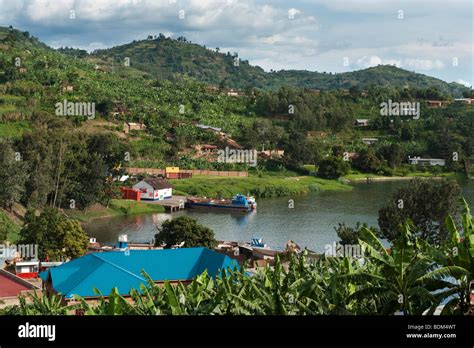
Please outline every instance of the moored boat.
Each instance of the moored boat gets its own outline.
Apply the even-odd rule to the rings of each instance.
[[[248,197],[241,194],[237,194],[231,200],[227,199],[214,199],[210,198],[188,197],[187,200],[187,205],[192,208],[199,208],[197,207],[206,208],[229,209],[231,210],[247,212],[255,210],[257,205],[254,197],[248,196]]]

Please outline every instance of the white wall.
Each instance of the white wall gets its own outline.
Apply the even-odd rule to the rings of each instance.
[[[138,189],[139,189],[141,193],[141,199],[148,199],[152,200],[154,199],[153,196],[154,191],[152,186],[148,184],[144,181],[141,181],[139,182],[132,187]]]

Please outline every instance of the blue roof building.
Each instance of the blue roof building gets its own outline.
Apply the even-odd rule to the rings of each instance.
[[[47,290],[62,294],[65,299],[71,299],[75,294],[84,297],[98,297],[92,289],[97,288],[106,297],[114,287],[118,288],[119,294],[128,295],[133,288],[139,289],[140,285],[148,283],[140,272],[144,271],[156,282],[163,282],[167,280],[171,282],[179,281],[183,282],[188,281],[206,271],[214,278],[220,271],[230,268],[239,267],[237,263],[227,256],[202,247],[190,248],[154,250],[138,250],[102,252],[89,254],[73,260],[41,273],[40,276],[45,283]]]

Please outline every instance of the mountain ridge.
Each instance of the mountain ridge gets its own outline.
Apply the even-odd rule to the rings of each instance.
[[[470,89],[456,82],[447,82],[431,76],[407,70],[391,65],[380,65],[350,72],[332,73],[293,69],[267,72],[260,67],[251,65],[248,60],[242,59],[235,54],[230,52],[224,53],[190,41],[183,37],[173,39],[162,34],[154,37],[150,35],[147,39],[137,40],[124,44],[94,51],[89,53],[84,50],[67,47],[56,49],[50,47],[28,33],[13,29],[0,27],[0,37],[4,37],[10,33],[18,40],[24,40],[26,46],[37,45],[48,48],[65,55],[73,56],[79,59],[95,59],[100,64],[112,67],[129,64],[129,66],[145,73],[158,80],[175,80],[186,76],[207,84],[225,88],[248,89],[256,88],[270,90],[276,90],[285,85],[310,89],[329,90],[349,89],[354,86],[360,89],[366,89],[373,85],[398,89],[407,88],[416,88],[425,89],[434,87],[443,93],[458,97]]]

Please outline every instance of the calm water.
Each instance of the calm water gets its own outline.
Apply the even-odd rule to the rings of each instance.
[[[255,236],[262,237],[266,243],[275,248],[283,248],[288,240],[292,239],[301,246],[317,251],[324,251],[325,244],[330,244],[338,240],[334,228],[340,221],[352,226],[358,221],[367,223],[371,226],[377,226],[377,217],[379,208],[383,206],[395,190],[407,183],[400,181],[396,182],[380,182],[355,184],[353,191],[341,192],[326,192],[286,197],[259,199],[257,212],[247,214],[188,209],[179,213],[167,214],[154,214],[126,217],[120,217],[96,220],[86,226],[87,232],[101,243],[115,243],[119,234],[126,233],[131,241],[150,241],[156,232],[156,228],[165,220],[182,215],[187,215],[197,220],[202,224],[214,230],[217,239],[222,240],[248,241]],[[474,181],[461,183],[464,196],[474,208]],[[293,199],[295,208],[289,209],[289,199]]]

